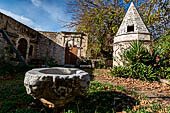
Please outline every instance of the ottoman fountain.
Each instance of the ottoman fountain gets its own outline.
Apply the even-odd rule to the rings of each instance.
[[[89,76],[86,72],[76,68],[68,68],[56,67],[54,68],[41,68],[33,69],[29,71],[25,74],[24,85],[26,88],[27,93],[36,99],[38,99],[46,106],[50,108],[63,108],[65,104],[66,104],[74,99],[74,97],[81,94],[88,90],[89,86],[90,78]]]

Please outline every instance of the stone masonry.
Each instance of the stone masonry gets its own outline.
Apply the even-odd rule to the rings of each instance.
[[[54,68],[41,68],[33,69],[29,71],[25,74],[24,85],[26,88],[27,93],[37,99],[41,99],[40,100],[45,106],[50,107],[61,107],[63,106],[74,99],[74,97],[83,93],[88,90],[90,81],[90,78],[87,72],[84,71],[76,68],[70,68],[56,67]]]
[[[54,63],[55,62],[59,65],[64,65],[65,61],[65,39],[66,35],[64,33],[60,32],[40,32],[33,29],[29,27],[2,13],[0,13],[0,30],[5,30],[10,38],[10,39],[15,45],[18,50],[24,57],[25,61],[29,63],[30,62],[37,60],[44,61],[47,57],[50,58],[54,59]],[[10,47],[10,45],[6,42],[0,32],[0,50],[5,50],[6,47]],[[83,53],[79,56],[86,56],[87,44],[87,35],[84,42],[80,48],[81,48],[81,53]],[[77,36],[77,34],[82,35],[82,37],[84,37],[83,33],[71,32],[70,37],[72,37],[72,34]],[[12,55],[14,59],[16,56],[17,55],[13,52],[10,53],[10,55],[6,55],[9,56],[11,56]],[[0,56],[2,56],[3,52],[0,52]]]
[[[139,40],[144,42],[147,47],[150,44],[151,40],[151,35],[145,25],[137,10],[132,2],[126,14],[118,31],[114,39],[113,50],[113,66],[123,65],[123,62],[122,64],[120,55],[121,54],[127,49],[130,47],[130,44],[132,41]]]
[[[40,31],[40,33],[47,37],[51,39],[59,45],[65,48],[68,42],[69,45],[68,46],[72,47],[76,47],[78,48],[78,52],[77,56],[80,57],[86,57],[86,55],[88,39],[87,35],[83,34],[85,33],[77,32],[63,32],[65,31],[59,32],[50,32]]]

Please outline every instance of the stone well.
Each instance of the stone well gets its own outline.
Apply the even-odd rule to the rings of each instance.
[[[89,86],[90,78],[87,72],[74,68],[68,68],[56,67],[54,68],[41,68],[33,69],[29,71],[25,74],[24,85],[26,88],[27,94],[31,95],[32,96],[36,99],[38,99],[46,106],[50,108],[58,108],[62,107],[66,104],[74,99],[74,97],[83,93],[88,90]]]

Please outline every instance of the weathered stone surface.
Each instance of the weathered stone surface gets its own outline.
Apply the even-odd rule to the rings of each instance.
[[[34,69],[29,71],[25,74],[24,85],[26,88],[27,93],[37,99],[41,99],[44,104],[45,105],[49,107],[52,106],[57,107],[61,107],[68,103],[69,102],[74,99],[74,97],[88,90],[89,86],[90,79],[89,74],[79,69],[73,68],[68,68],[56,67],[54,68],[42,68]],[[47,104],[50,103],[52,104]]]
[[[33,29],[25,25],[6,15],[0,12],[0,29],[4,29],[6,31],[10,38],[13,42],[18,50],[24,53],[20,53],[24,56],[25,56],[25,61],[31,63],[32,63],[35,61],[42,61],[44,64],[45,59],[53,59],[53,63],[54,62],[58,65],[64,65],[65,63],[65,47],[67,42],[70,41],[74,40],[75,43],[71,46],[75,46],[76,45],[78,47],[78,51],[77,56],[80,57],[85,57],[86,55],[87,46],[88,38],[84,33],[72,32],[40,32]],[[22,39],[26,40],[25,46],[23,47],[27,49],[21,50],[18,49],[20,45],[20,40],[24,40]],[[0,48],[3,49],[4,47],[4,41],[1,41],[2,38],[0,38]],[[13,58],[17,57],[15,53],[12,53]],[[9,53],[8,56],[10,56]],[[81,42],[80,40],[81,38]]]
[[[77,32],[51,32],[41,31],[39,32],[48,38],[52,40],[62,47],[64,47],[65,48],[67,43],[70,44],[68,45],[73,47],[74,46],[78,47],[78,52],[77,56],[80,57],[86,57],[86,55],[88,39],[87,35],[83,34],[85,33]]]

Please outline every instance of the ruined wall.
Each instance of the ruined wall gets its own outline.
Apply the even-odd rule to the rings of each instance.
[[[1,13],[0,14],[0,29],[2,29],[6,31],[10,38],[13,42],[15,44],[16,48],[18,48],[20,39],[25,39],[27,41],[26,54],[25,61],[29,61],[30,59],[30,57],[36,58],[37,57],[35,53],[37,52],[35,52],[36,50],[36,46],[35,48],[36,44],[38,35],[37,31],[36,31],[31,28],[30,28],[27,26],[17,21],[12,18],[5,15]],[[32,56],[29,56],[29,53],[30,45],[34,46],[33,47],[33,48],[34,54],[33,52]],[[2,45],[1,43],[0,46]]]
[[[66,47],[66,43],[68,43],[70,47],[71,45],[72,47],[75,46],[79,48],[78,51],[78,57],[86,57],[86,54],[88,42],[88,38],[85,34],[76,32],[50,32],[40,31],[41,35],[42,33],[43,35],[57,43],[59,45],[65,48]]]
[[[24,42],[22,41],[25,41],[26,49],[24,50],[26,55],[25,56],[25,61],[29,62],[33,59],[45,60],[44,59],[44,58],[49,57],[53,58],[58,64],[59,65],[63,65],[64,63],[64,48],[59,45],[60,44],[55,43],[55,39],[51,39],[52,36],[45,36],[37,31],[17,21],[12,18],[0,13],[0,29],[2,29],[6,31],[10,38],[13,42],[18,50],[23,48],[23,45],[20,44]],[[0,38],[0,46],[1,50],[4,50],[4,47],[9,44],[1,37]],[[17,55],[13,54],[15,58],[15,56]],[[49,37],[51,37],[50,38],[46,38]],[[21,52],[22,53],[23,49]],[[8,55],[9,57],[9,54]]]
[[[60,65],[64,65],[64,56],[65,52],[64,48],[53,41],[42,35],[42,39],[41,37],[38,42],[39,44],[38,43],[38,48],[40,59],[50,58],[54,59],[57,64]]]
[[[42,34],[51,40],[52,40],[56,43],[64,47],[64,38],[61,32],[50,32],[40,31],[41,35]]]
[[[30,62],[33,60],[45,60],[45,58],[53,58],[55,62],[59,65],[64,65],[65,55],[65,48],[67,41],[72,40],[75,38],[76,38],[74,43],[79,49],[79,57],[82,56],[86,57],[87,44],[88,38],[83,33],[73,32],[39,32],[29,27],[2,13],[0,13],[0,29],[2,29],[6,31],[10,38],[12,40],[16,47],[21,53],[24,57],[26,62]],[[0,49],[3,50],[4,50],[5,46],[8,45],[6,41],[1,37],[0,38]],[[14,58],[15,56],[16,58],[16,54],[12,54]]]
[[[74,46],[78,48],[78,55],[76,56],[81,57],[86,57],[86,53],[88,44],[88,36],[86,34],[77,32],[62,32],[63,34],[64,39],[65,37],[64,41],[64,45],[65,47],[68,42],[68,45],[74,47]]]
[[[88,43],[88,37],[87,36],[83,36],[82,45],[83,49],[81,49],[81,53],[83,54],[80,54],[84,57],[88,56],[87,55],[87,51]]]

